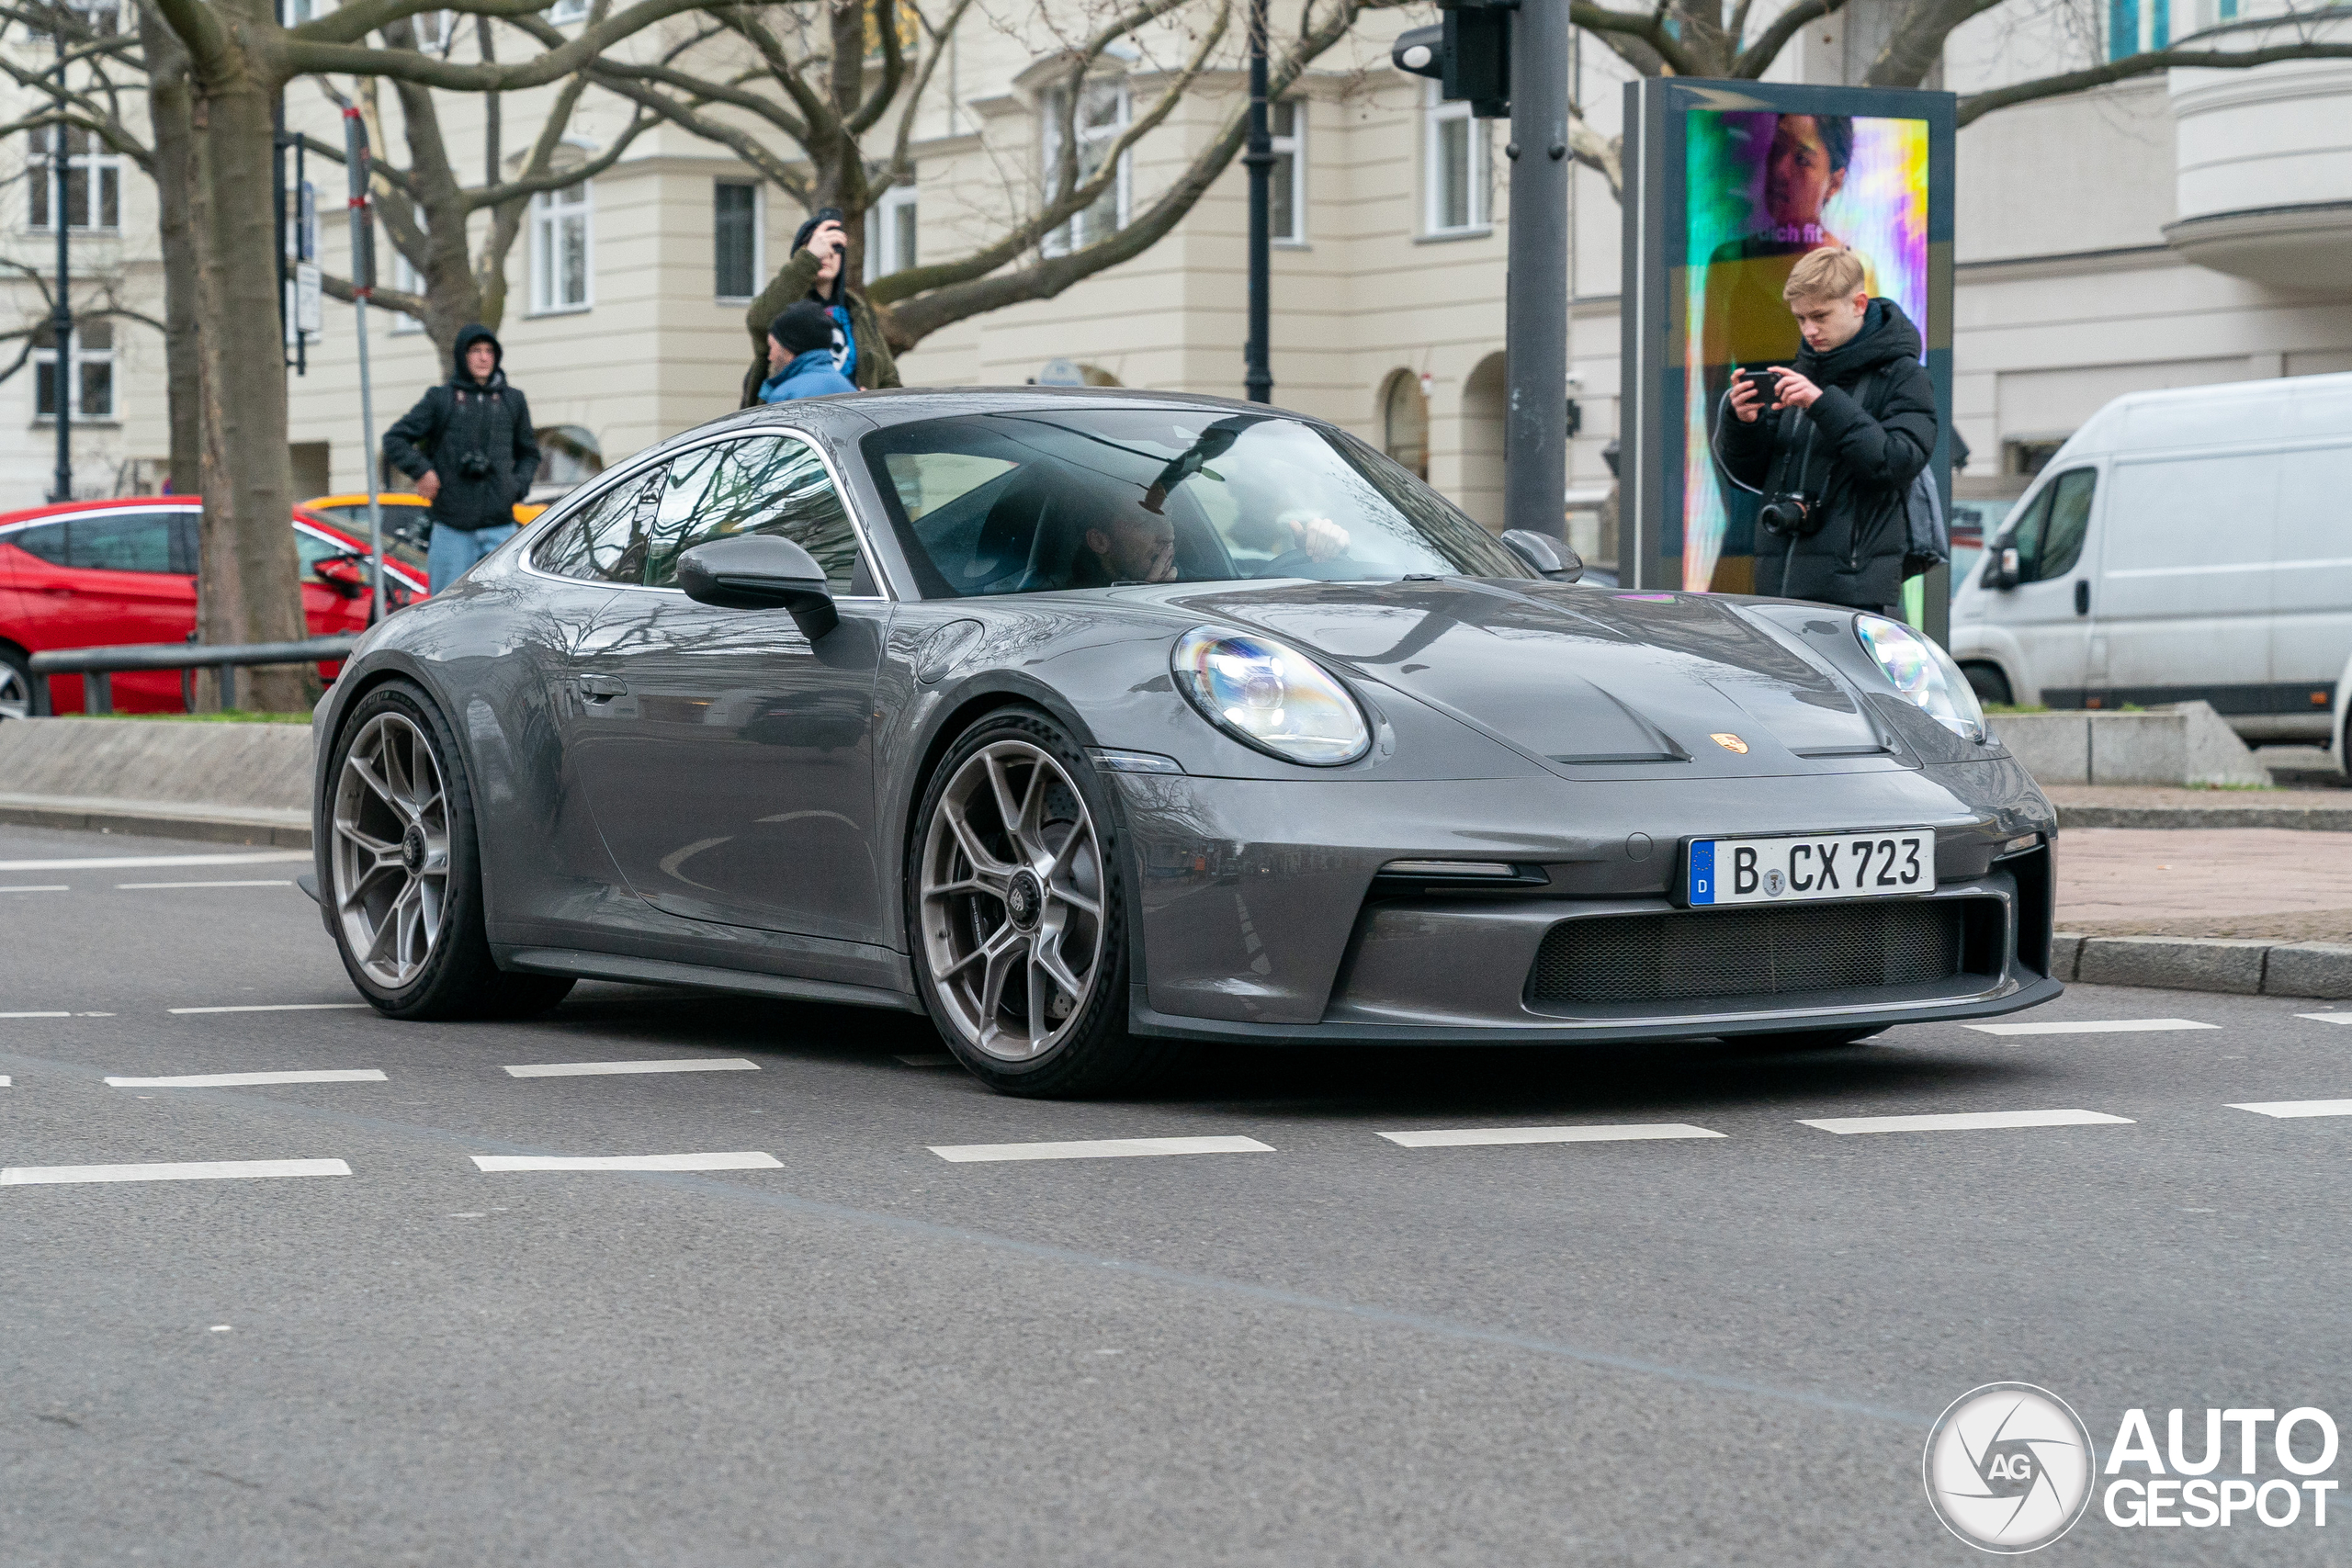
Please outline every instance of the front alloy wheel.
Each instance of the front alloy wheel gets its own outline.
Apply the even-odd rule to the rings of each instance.
[[[346,948],[368,979],[390,992],[410,986],[429,961],[442,934],[447,905],[450,856],[448,798],[430,740],[408,716],[394,709],[372,716],[345,754],[333,804],[333,894]]]
[[[1083,1017],[1104,960],[1106,922],[1102,850],[1092,818],[1075,781],[1053,754],[1027,739],[995,739],[961,761],[933,806],[921,863],[919,908],[924,953],[939,1002],[966,1045],[990,1059],[1010,1063],[1035,1060],[1060,1044]]]

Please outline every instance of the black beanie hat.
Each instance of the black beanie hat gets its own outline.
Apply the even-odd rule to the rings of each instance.
[[[770,334],[789,353],[795,355],[819,350],[830,350],[833,345],[834,324],[830,313],[821,306],[810,300],[802,300],[789,307],[774,319],[769,329]]]

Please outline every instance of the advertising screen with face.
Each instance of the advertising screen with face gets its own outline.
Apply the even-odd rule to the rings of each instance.
[[[1684,116],[1684,264],[1669,287],[1668,310],[1678,320],[1683,434],[1680,518],[1665,518],[1664,552],[1679,558],[1684,590],[1745,592],[1755,590],[1758,498],[1728,482],[1712,457],[1712,442],[1735,371],[1795,366],[1803,344],[1799,324],[1781,291],[1792,268],[1806,253],[1824,246],[1849,248],[1864,265],[1867,293],[1894,302],[1927,339],[1929,333],[1929,123],[1924,119],[1698,109]]]

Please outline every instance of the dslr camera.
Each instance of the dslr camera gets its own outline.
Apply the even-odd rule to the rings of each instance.
[[[1819,528],[1820,521],[1814,515],[1815,503],[1813,498],[1795,492],[1779,492],[1768,498],[1758,513],[1758,525],[1777,538],[1806,538]]]
[[[457,462],[458,472],[463,479],[478,481],[489,478],[492,471],[491,463],[485,454],[477,450],[460,454]]]

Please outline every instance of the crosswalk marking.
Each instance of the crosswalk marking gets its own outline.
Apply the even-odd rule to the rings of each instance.
[[[1835,1134],[1849,1134],[1917,1131],[1961,1131],[2104,1124],[2132,1124],[2131,1119],[2083,1110],[2038,1111],[1927,1114],[1849,1118],[1800,1119],[1801,1124]]]
[[[2352,1116],[2352,1100],[2235,1103],[2228,1107],[2281,1119],[2291,1119],[2340,1116]]]
[[[110,1087],[140,1089],[161,1088],[217,1088],[304,1083],[386,1082],[386,1075],[379,1069],[342,1069],[329,1070],[232,1073],[146,1077],[107,1077],[105,1080]]]
[[[645,1074],[701,1071],[760,1071],[758,1064],[741,1057],[735,1058],[697,1058],[576,1063],[556,1063],[508,1066],[503,1070],[517,1078],[578,1076]]]
[[[301,1010],[365,1010],[370,1006],[365,1002],[322,1002],[291,1004],[260,1004],[173,1008],[166,1010],[173,1015],[249,1013]]]
[[[1997,1036],[2116,1032],[2194,1031],[2217,1029],[2221,1026],[2183,1018],[2029,1022],[1964,1025],[1967,1029]]]
[[[481,1172],[567,1171],[692,1171],[781,1168],[781,1162],[764,1152],[732,1152],[605,1156],[469,1156]]]
[[[1396,1132],[1382,1132],[1376,1135],[1398,1145],[1410,1148],[1705,1138],[1721,1138],[1724,1134],[1685,1123],[1651,1124],[1530,1126]]]
[[[1015,1144],[930,1146],[931,1152],[945,1160],[957,1163],[978,1162],[1103,1158],[1248,1152],[1275,1152],[1272,1146],[1252,1138],[1238,1136],[1182,1136]]]
[[[354,1172],[342,1159],[260,1160],[11,1168],[0,1170],[0,1186],[80,1183],[349,1176]]]

